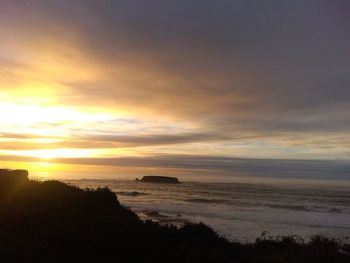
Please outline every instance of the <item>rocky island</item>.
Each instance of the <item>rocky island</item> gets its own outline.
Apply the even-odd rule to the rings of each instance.
[[[167,183],[178,184],[181,182],[176,177],[158,176],[143,176],[142,179],[138,179],[138,177],[135,181],[141,182],[156,183]]]

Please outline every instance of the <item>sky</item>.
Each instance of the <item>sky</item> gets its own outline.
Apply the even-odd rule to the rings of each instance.
[[[304,167],[308,175],[322,170],[322,178],[332,179],[332,172],[341,170],[344,176],[350,172],[350,2],[345,0],[275,1],[215,0],[123,0],[0,0],[0,166],[9,168],[26,167],[41,175],[85,173],[92,175],[101,172],[118,177],[123,175],[166,174],[191,178],[203,174],[212,179],[217,175],[238,175],[250,173],[246,167],[255,167],[255,171],[267,170],[266,174],[290,174],[291,167]]]

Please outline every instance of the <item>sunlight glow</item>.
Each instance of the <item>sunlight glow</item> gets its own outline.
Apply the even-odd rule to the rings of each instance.
[[[46,106],[48,107],[33,105],[28,105],[6,104],[1,103],[0,106],[0,123],[7,125],[26,126],[36,124],[50,124],[72,122],[76,121],[89,123],[87,122],[107,121],[112,119],[111,115],[106,114],[96,113],[84,113],[76,110],[72,108],[60,106]]]
[[[59,106],[55,105],[51,106],[41,105],[32,105],[9,103],[0,103],[0,120],[1,132],[16,134],[30,134],[40,136],[35,143],[53,143],[56,139],[69,137],[72,132],[83,127],[96,126],[96,124],[110,121],[117,117],[115,117],[108,113],[102,113],[89,110],[82,111],[82,110],[67,106]]]
[[[44,160],[49,160],[57,158],[77,158],[92,157],[97,155],[96,150],[78,149],[41,149],[39,150],[15,150],[17,151],[9,150],[0,150],[0,154],[5,155],[11,155],[25,157],[31,157],[38,158]]]

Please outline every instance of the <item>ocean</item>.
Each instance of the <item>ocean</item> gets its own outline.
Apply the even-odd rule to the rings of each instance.
[[[297,235],[307,240],[313,235],[319,234],[338,239],[343,239],[350,236],[350,190],[349,186],[333,185],[285,184],[251,183],[212,183],[184,182],[180,184],[166,184],[146,183],[122,180],[86,179],[78,180],[65,180],[65,182],[84,188],[108,187],[117,194],[120,203],[128,207],[137,213],[141,219],[158,221],[163,224],[174,224],[180,226],[187,222],[202,222],[210,226],[219,234],[231,240],[243,242],[252,242],[265,231],[270,235],[276,236],[281,235]]]

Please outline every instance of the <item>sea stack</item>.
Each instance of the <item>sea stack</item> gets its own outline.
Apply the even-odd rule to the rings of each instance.
[[[154,176],[150,175],[152,176],[143,176],[141,180],[140,181],[137,177],[136,181],[142,182],[155,183],[165,183],[178,184],[180,183],[178,179],[179,178],[174,177],[160,176]]]

